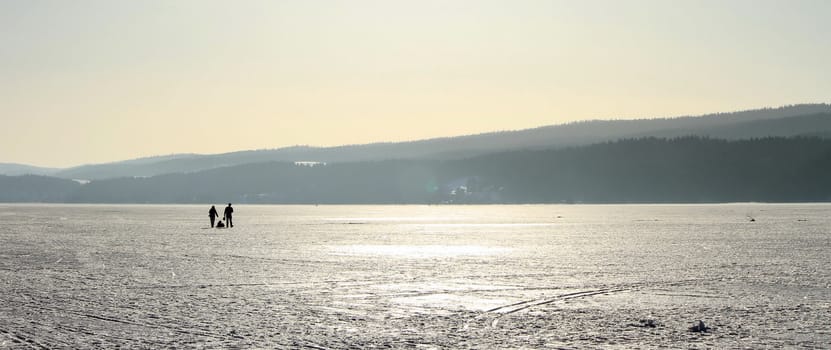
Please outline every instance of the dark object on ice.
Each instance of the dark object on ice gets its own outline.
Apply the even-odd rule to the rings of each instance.
[[[642,319],[637,323],[630,323],[629,325],[634,327],[651,328],[655,328],[659,326],[659,324],[653,319]]]
[[[657,326],[654,319],[643,319],[641,320],[640,321],[640,326],[643,327],[654,328]]]
[[[217,224],[216,227],[217,228],[225,228],[225,224],[224,224],[221,219]]]
[[[707,332],[711,329],[705,325],[703,321],[699,320],[697,325],[687,328],[691,332],[701,332],[699,333]]]
[[[228,202],[228,206],[225,208],[224,213],[224,217],[227,223],[228,228],[229,227],[233,227],[232,215],[234,210],[231,206],[233,204],[229,203]]]
[[[218,215],[219,215],[215,207],[215,206],[212,205],[209,211],[209,216],[212,229],[214,226],[215,220]]]

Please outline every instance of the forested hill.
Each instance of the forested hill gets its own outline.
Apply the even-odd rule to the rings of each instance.
[[[766,202],[831,201],[831,140],[816,138],[768,138],[733,141],[695,137],[683,137],[674,139],[651,138],[631,139],[557,150],[513,151],[458,160],[397,160],[305,166],[284,162],[260,163],[214,169],[188,174],[171,174],[145,178],[125,178],[94,181],[90,184],[56,188],[54,195],[43,195],[43,185],[33,184],[31,201],[60,196],[67,202],[116,203],[305,203],[313,204],[342,203],[544,203],[715,202],[755,201]],[[8,181],[0,181],[0,194],[9,191]]]
[[[811,104],[689,117],[630,120],[595,120],[548,126],[524,130],[495,132],[472,135],[393,143],[379,143],[322,148],[301,146],[269,150],[244,151],[213,155],[184,154],[113,163],[81,166],[54,172],[55,176],[73,179],[100,179],[117,177],[150,176],[169,173],[183,173],[236,165],[273,161],[292,162],[296,161],[343,162],[375,161],[393,159],[433,159],[438,160],[459,159],[497,152],[530,149],[549,149],[584,145],[627,138],[646,137],[671,137],[691,135],[730,139],[741,139],[754,137],[810,135],[824,136],[831,132],[831,104]]]
[[[39,202],[43,203],[56,202],[64,202],[72,196],[77,194],[80,189],[81,185],[77,182],[70,180],[44,176],[33,175],[11,176],[0,175],[0,202]]]

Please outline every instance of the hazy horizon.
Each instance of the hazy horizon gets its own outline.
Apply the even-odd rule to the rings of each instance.
[[[529,130],[553,126],[561,126],[576,122],[623,120],[646,120],[662,118],[674,118],[699,117],[720,114],[725,114],[758,110],[785,108],[790,106],[776,106],[778,107],[766,107],[749,110],[727,111],[709,113],[701,115],[658,116],[650,118],[621,118],[617,119],[607,118],[601,118],[571,121],[558,124],[541,125],[523,129],[500,130],[484,131],[480,133],[473,134],[451,135],[443,135],[419,139],[407,140],[383,140],[357,144],[328,145],[324,146],[318,145],[304,144],[288,145],[268,148],[227,150],[214,153],[176,152],[164,154],[142,155],[130,158],[108,160],[92,163],[86,163],[63,166],[44,166],[28,163],[0,162],[0,164],[18,164],[24,166],[32,166],[44,168],[63,169],[69,169],[75,167],[90,165],[115,163],[126,161],[182,156],[206,156],[228,154],[238,152],[275,150],[298,147],[318,148],[343,147],[389,143],[401,143],[460,137],[516,131]],[[818,103],[814,104],[799,104],[791,106],[804,105],[831,105],[828,103]]]
[[[824,44],[831,25],[824,17],[831,12],[831,3],[822,1],[641,1],[622,3],[611,1],[528,1],[517,3],[490,1],[308,1],[300,2],[154,1],[132,2],[102,1],[12,1],[0,3],[0,41],[0,111],[5,125],[0,130],[0,162],[52,167],[65,167],[181,153],[215,154],[243,150],[283,148],[294,145],[330,146],[414,140],[529,128],[589,119],[624,119],[686,116],[806,103],[829,103],[831,80],[827,76],[831,47]]]

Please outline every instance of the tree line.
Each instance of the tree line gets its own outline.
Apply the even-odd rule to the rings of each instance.
[[[831,200],[831,140],[811,137],[776,137],[741,140],[728,140],[689,136],[676,138],[636,138],[563,149],[510,151],[454,160],[396,160],[338,163],[310,166],[284,162],[254,163],[197,172],[98,180],[82,185],[71,181],[39,176],[0,177],[0,201],[12,202],[147,203],[201,203],[220,202],[251,203],[314,204],[565,203],[642,203],[759,201],[764,202],[811,202]]]

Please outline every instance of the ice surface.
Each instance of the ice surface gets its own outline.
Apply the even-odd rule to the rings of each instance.
[[[721,205],[351,206],[236,206],[234,229],[208,229],[207,206],[0,205],[0,349],[7,348],[403,348],[826,348],[831,342],[831,218],[831,204],[729,204]],[[687,330],[702,319],[710,329],[702,333]]]

